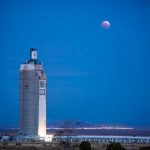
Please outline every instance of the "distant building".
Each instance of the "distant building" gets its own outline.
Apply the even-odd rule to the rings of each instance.
[[[39,61],[37,57],[37,50],[31,47],[30,52],[30,59],[25,63],[20,65],[20,76],[19,95],[19,135],[26,136],[38,136],[42,137],[46,136],[46,76],[42,65]]]

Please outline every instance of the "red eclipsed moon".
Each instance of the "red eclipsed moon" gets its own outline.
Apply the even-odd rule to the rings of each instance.
[[[109,29],[110,27],[110,22],[108,21],[103,21],[101,24],[102,28]]]

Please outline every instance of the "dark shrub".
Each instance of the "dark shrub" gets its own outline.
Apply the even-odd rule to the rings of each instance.
[[[66,145],[66,142],[65,141],[61,141],[60,144],[61,145]]]
[[[46,143],[44,141],[43,146],[44,147],[46,147]]]
[[[106,150],[125,150],[125,148],[120,145],[122,144],[118,143],[112,143],[108,145],[107,146]]]
[[[3,145],[8,145],[8,142],[3,142]]]
[[[21,146],[21,144],[22,143],[18,142],[17,141],[16,146]]]
[[[102,144],[102,148],[106,148],[106,147],[105,143],[103,146]]]
[[[72,145],[76,148],[80,146],[77,144]]]
[[[142,147],[138,150],[150,150],[150,147]]]
[[[89,142],[85,141],[84,141],[80,144],[79,149],[82,150],[91,150],[91,144]]]
[[[31,150],[40,150],[37,148],[38,147],[32,146],[28,148]]]

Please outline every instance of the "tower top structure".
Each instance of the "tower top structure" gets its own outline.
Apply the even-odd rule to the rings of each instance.
[[[28,63],[40,64],[39,60],[38,59],[38,53],[36,48],[30,48],[30,60],[29,58]]]
[[[35,60],[37,60],[38,55],[37,54],[37,49],[35,48],[30,48],[30,59]]]

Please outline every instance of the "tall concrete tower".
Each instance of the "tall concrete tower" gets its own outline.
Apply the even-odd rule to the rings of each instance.
[[[42,64],[41,64],[37,58],[37,50],[31,47],[30,52],[30,59],[25,63],[20,65],[20,85],[19,90],[20,88],[19,95],[19,134],[23,136],[45,136],[46,134],[46,76],[44,72]]]

